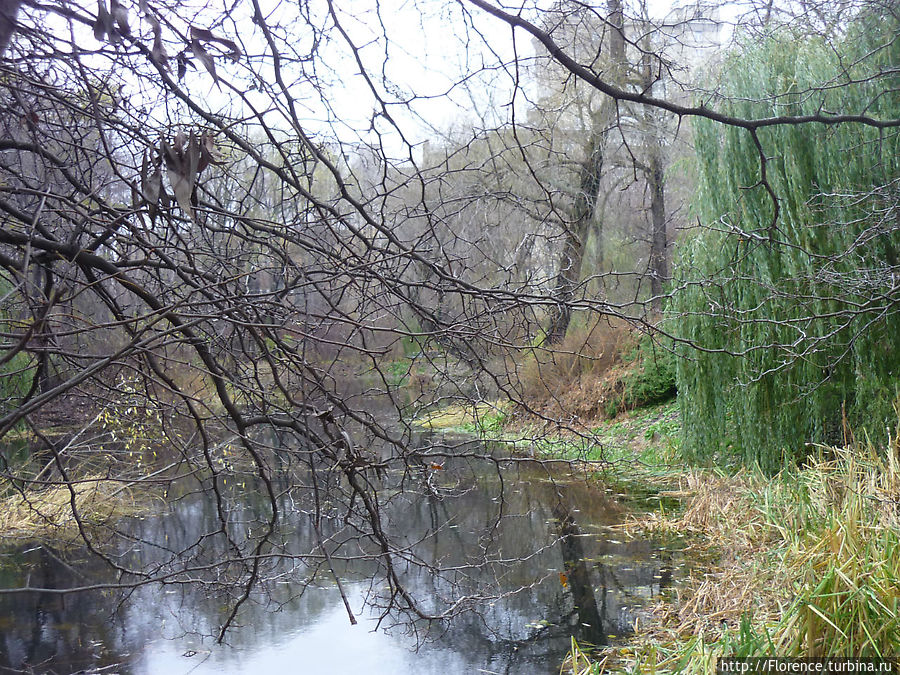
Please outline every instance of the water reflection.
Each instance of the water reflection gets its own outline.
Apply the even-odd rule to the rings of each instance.
[[[404,582],[426,609],[441,609],[454,598],[463,610],[450,624],[410,624],[362,607],[386,591],[372,582],[379,564],[375,559],[349,560],[347,541],[335,539],[333,563],[359,625],[352,626],[333,578],[291,556],[318,550],[305,493],[285,486],[281,496],[283,555],[269,570],[269,582],[254,589],[225,645],[214,645],[212,638],[228,614],[232,599],[212,591],[201,577],[195,585],[142,586],[125,595],[114,592],[64,595],[50,593],[0,596],[0,667],[27,672],[71,672],[120,664],[114,672],[142,674],[299,672],[314,674],[358,669],[368,673],[556,673],[571,635],[596,644],[629,631],[643,600],[672,582],[671,556],[660,556],[653,541],[619,541],[603,532],[603,527],[621,521],[622,510],[575,476],[552,472],[536,464],[515,463],[501,473],[491,461],[450,458],[422,472],[427,489],[391,494],[385,500],[385,520],[394,531],[403,532],[407,563],[400,571]],[[122,524],[121,560],[159,571],[169,564],[171,551],[192,550],[194,562],[217,559],[223,544],[205,536],[219,527],[215,504],[197,491],[184,491],[157,517],[130,520]],[[115,579],[106,567],[84,553],[60,552],[46,546],[33,545],[4,552],[0,569],[3,585],[57,588]],[[264,516],[264,501],[247,484],[234,484],[226,496],[231,522],[251,525]],[[342,532],[338,515],[321,523],[325,537]],[[439,575],[414,562],[437,563],[446,571]]]

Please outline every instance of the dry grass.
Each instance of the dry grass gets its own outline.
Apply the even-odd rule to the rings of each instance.
[[[746,471],[732,477],[695,469],[682,475],[680,487],[668,494],[685,498],[686,508],[677,516],[654,513],[639,516],[624,527],[634,531],[686,535],[692,543],[688,556],[713,560],[655,607],[653,624],[645,625],[627,648],[609,651],[606,666],[586,671],[582,660],[580,672],[678,672],[715,673],[716,657],[728,655],[833,656],[872,656],[900,654],[900,442],[895,437],[889,447],[878,451],[866,443],[846,448],[823,448],[820,455],[801,469],[770,479]]]
[[[705,573],[693,577],[676,589],[673,597],[657,606],[657,617],[665,632],[680,635],[717,635],[725,625],[735,626],[751,606],[759,617],[774,618],[787,600],[788,581],[779,565],[767,559],[779,539],[766,520],[766,515],[759,507],[758,498],[765,482],[761,477],[746,473],[733,476],[721,476],[708,471],[692,470],[683,477],[681,490],[662,493],[667,496],[687,498],[687,505],[683,513],[677,516],[654,513],[644,514],[627,525],[630,529],[669,535],[687,536],[693,543],[689,554],[707,560],[715,555],[717,563],[709,565]]]
[[[626,347],[633,344],[634,339],[627,324],[623,322],[601,321],[590,327],[571,330],[562,343],[550,349],[536,348],[523,362],[518,374],[522,397],[531,407],[555,418],[562,412],[567,416],[573,414],[583,419],[598,419],[603,417],[609,403],[622,395],[622,383],[611,374],[613,368],[620,360],[620,355]]]
[[[569,652],[560,669],[560,673],[568,673],[572,675],[592,675],[595,673],[603,672],[607,659],[605,658],[598,662],[593,660],[590,654],[585,652],[580,646],[574,638],[572,638]]]
[[[146,510],[149,498],[145,495],[139,495],[130,487],[111,482],[99,475],[92,475],[67,484],[53,484],[40,489],[29,489],[14,492],[0,499],[0,540],[7,544],[15,540],[51,539],[59,543],[76,542],[81,536],[78,521],[88,530],[95,532],[127,515],[132,515]]]

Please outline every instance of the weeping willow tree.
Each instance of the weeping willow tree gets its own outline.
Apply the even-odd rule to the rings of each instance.
[[[680,336],[686,341],[678,372],[678,384],[685,422],[685,446],[695,459],[706,460],[724,454],[771,471],[800,457],[810,442],[839,442],[849,431],[882,437],[897,425],[895,406],[900,384],[900,171],[899,130],[848,123],[826,127],[819,124],[774,125],[750,131],[701,120],[695,127],[699,172],[697,214],[704,227],[683,242],[679,256],[674,306]],[[728,97],[731,114],[750,119],[843,110],[891,120],[900,115],[900,27],[897,12],[859,17],[837,41],[779,33],[735,53],[724,67],[723,95]]]

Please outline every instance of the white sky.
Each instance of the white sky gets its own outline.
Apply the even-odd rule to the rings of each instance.
[[[532,56],[534,49],[531,37],[522,30],[516,30],[515,53],[511,30],[507,24],[472,5],[463,3],[473,24],[464,19],[458,3],[441,0],[379,0],[378,5],[390,43],[386,75],[404,91],[432,99],[418,98],[412,107],[428,124],[418,121],[392,107],[398,119],[405,118],[417,142],[435,135],[428,125],[441,132],[453,126],[494,125],[505,120],[508,114],[516,72],[509,66],[516,52],[520,59]],[[374,9],[376,0],[350,0],[338,4],[346,28],[357,45],[369,44],[361,51],[364,59],[375,76],[384,58],[382,26]],[[334,100],[355,128],[367,128],[374,102],[361,78],[347,77],[344,87],[333,91]],[[664,16],[672,10],[672,0],[650,0],[648,4],[654,19]],[[605,11],[606,0],[594,0],[601,14]],[[477,76],[460,85],[463,75],[478,72]],[[520,85],[527,85],[527,74],[520,71]],[[356,65],[348,60],[344,67],[355,73]],[[544,1],[525,3],[532,9]],[[519,107],[525,102],[520,94],[518,100]]]
[[[509,26],[468,3],[449,0],[333,0],[341,22],[356,45],[377,87],[388,100],[402,100],[406,94],[417,96],[409,111],[396,104],[388,109],[415,144],[455,126],[495,125],[507,119],[516,71],[508,66],[513,60],[514,44]],[[374,140],[374,134],[369,131],[377,105],[346,46],[338,40],[321,45],[318,57],[331,62],[331,85],[326,95],[344,127],[334,129],[343,138],[357,132],[362,140]],[[196,72],[189,71],[185,84],[194,95],[209,102],[211,108],[228,106],[227,87],[217,86],[199,64]],[[238,3],[235,25],[249,51],[264,49],[259,29],[250,20],[249,2]],[[303,76],[294,89],[302,107],[305,99],[310,130],[325,133],[325,113],[313,92],[303,86]],[[532,56],[533,49],[531,37],[521,30],[516,31],[515,47],[520,58]],[[205,28],[203,15],[191,10],[188,0],[179,16],[186,31],[188,22]],[[320,0],[301,0],[309,12],[318,12],[323,23],[327,5]],[[298,7],[298,0],[286,0],[283,5],[271,0],[262,4],[273,8],[273,20],[281,10]],[[148,31],[136,6],[129,8],[133,30]],[[229,67],[224,59],[217,59],[219,74],[225,81],[241,69]],[[672,4],[669,0],[650,0],[652,12],[663,16]],[[76,33],[78,41],[93,49],[99,46],[89,31],[85,30]],[[398,88],[386,91],[381,77],[383,63],[385,78]],[[311,37],[300,32],[295,39],[300,48]],[[377,129],[387,132],[390,126],[383,120],[376,120]],[[84,0],[86,12],[96,12],[96,3]],[[600,11],[605,11],[606,0],[594,0]],[[550,0],[526,3],[530,10]],[[263,96],[250,96],[268,108]],[[383,33],[387,33],[387,58]],[[527,74],[520,72],[521,80],[527,80]],[[471,77],[461,83],[466,73]]]

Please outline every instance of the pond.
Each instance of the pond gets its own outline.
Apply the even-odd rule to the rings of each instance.
[[[369,674],[556,673],[573,637],[598,645],[628,635],[646,602],[678,579],[679,555],[653,541],[627,538],[611,526],[624,521],[626,509],[581,475],[563,466],[516,460],[504,463],[473,457],[470,444],[465,457],[432,467],[427,476],[432,492],[399,492],[387,502],[386,517],[424,565],[407,565],[400,571],[405,586],[428,607],[448,597],[465,597],[461,612],[449,622],[418,623],[362,606],[384,589],[372,587],[376,563],[369,559],[334,561],[341,588],[331,574],[310,575],[290,553],[316,549],[315,536],[302,505],[303,496],[286,484],[279,497],[288,547],[266,584],[254,589],[220,645],[214,639],[234,600],[216,592],[204,576],[191,585],[142,584],[128,593],[117,589],[77,593],[21,593],[0,595],[0,668],[19,672],[72,673],[79,671],[149,674],[365,672]],[[170,496],[154,515],[123,520],[118,527],[120,545],[112,560],[162,570],[169,551],[193,548],[216,524],[216,504],[202,491],[186,489]],[[0,582],[5,589],[26,586],[57,589],[119,580],[113,570],[85,551],[62,550],[35,542],[4,551],[0,560]],[[233,484],[225,497],[231,516],[253,522],[259,494],[247,478]],[[454,572],[450,576],[431,574],[430,563]],[[359,623],[351,625],[341,592]],[[471,564],[471,551],[479,552],[480,565]]]

